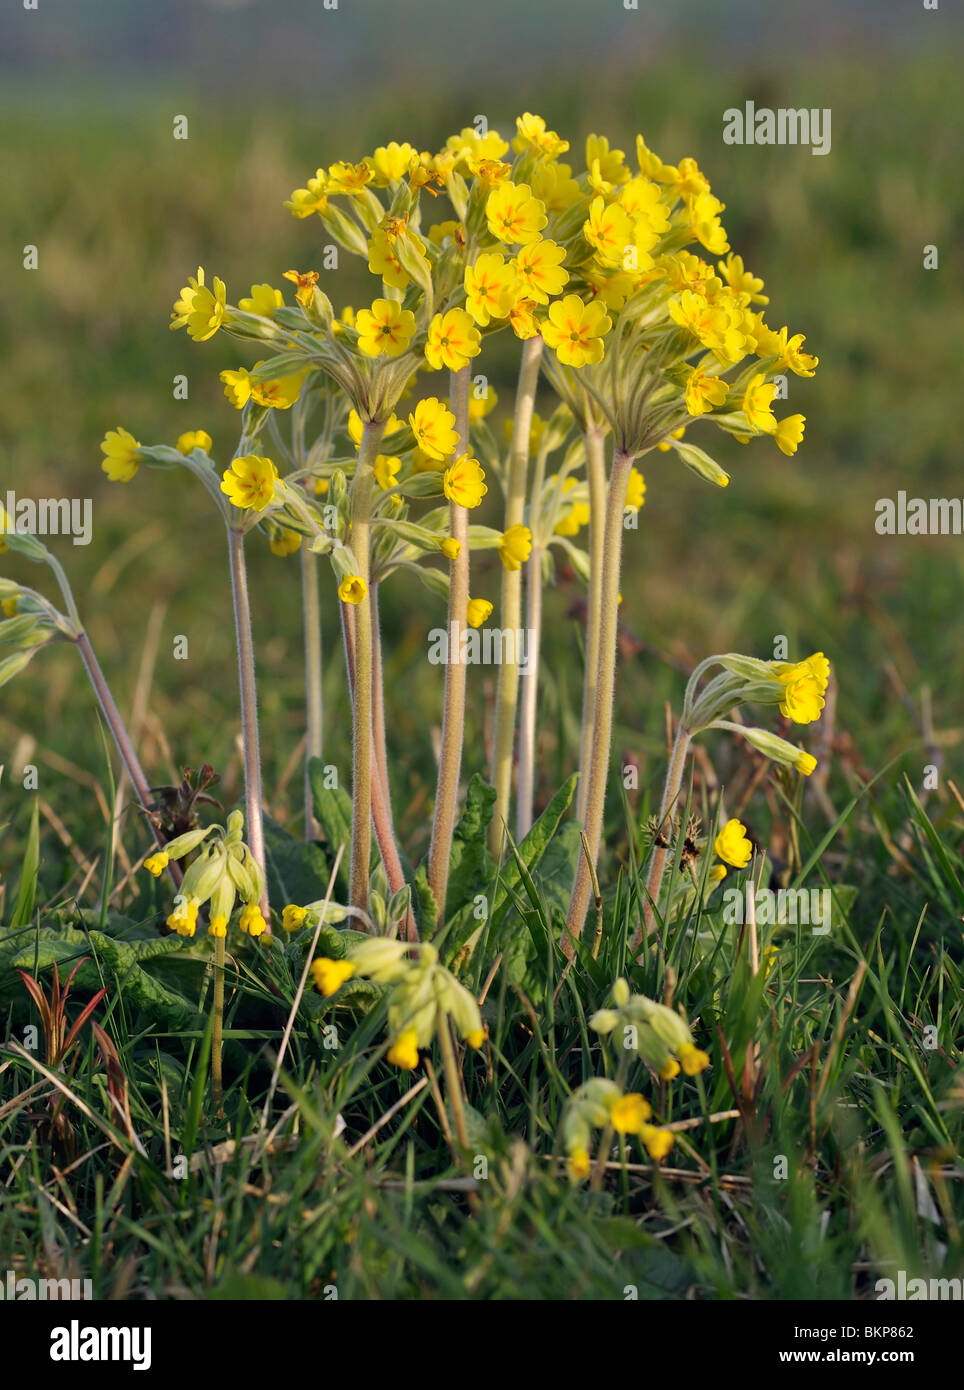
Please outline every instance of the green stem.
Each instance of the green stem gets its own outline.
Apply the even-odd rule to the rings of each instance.
[[[587,425],[585,435],[587,479],[589,488],[589,548],[590,572],[587,599],[583,704],[578,786],[576,808],[577,819],[583,821],[585,816],[593,735],[599,644],[600,614],[606,499],[606,481],[604,437],[599,425]]]
[[[542,545],[534,542],[527,568],[526,583],[526,603],[527,669],[522,678],[516,829],[517,841],[521,841],[532,827],[535,789],[536,724],[542,621]]]
[[[264,872],[265,867],[262,790],[256,682],[250,603],[244,552],[244,532],[228,525],[229,554],[238,659],[240,703],[245,786],[246,822],[246,841],[255,859]],[[260,903],[262,914],[268,919],[267,889]]]
[[[369,887],[372,817],[372,699],[373,671],[372,631],[372,599],[370,591],[370,519],[374,482],[374,466],[385,425],[384,421],[365,421],[352,488],[351,548],[366,589],[365,597],[356,607],[354,629],[354,660],[352,826],[350,897],[353,906],[367,911]]]
[[[305,785],[304,791],[305,821],[305,840],[311,840],[317,837],[319,830],[314,814],[313,797],[309,772],[310,761],[314,758],[321,758],[323,749],[323,703],[322,680],[323,676],[321,610],[318,580],[318,558],[304,542],[301,547],[301,558],[305,655],[306,718]]]
[[[491,780],[497,792],[489,833],[491,853],[499,859],[502,855],[511,794],[513,754],[519,674],[515,654],[515,636],[520,628],[522,569],[503,571],[500,620],[503,631],[512,633],[512,661],[500,664],[495,707]],[[524,341],[517,389],[512,438],[506,480],[505,530],[522,523],[524,517],[531,428],[543,346],[542,338],[538,336]]]
[[[680,791],[692,734],[681,723],[678,727],[669,762],[659,814],[657,833],[671,841],[672,816]],[[654,843],[647,876],[646,888],[647,900],[644,905],[644,920],[646,935],[652,934],[656,927],[654,904],[658,903],[665,867],[670,850],[669,844],[664,847]],[[642,926],[635,933],[633,944],[634,953],[638,953],[642,944]]]
[[[225,994],[225,938],[219,935],[215,941],[212,1042],[212,1077],[213,1095],[216,1113],[220,1115],[222,1108],[223,1078],[222,1067],[224,998]]]
[[[633,455],[616,449],[613,460],[606,505],[600,597],[599,642],[593,718],[593,734],[588,774],[583,828],[588,842],[590,858],[579,856],[565,935],[562,944],[565,955],[573,956],[574,942],[581,934],[592,890],[590,863],[595,866],[598,860],[610,759],[618,627],[619,588],[625,496]]]
[[[469,1149],[469,1141],[462,1095],[461,1080],[456,1061],[449,1019],[447,1015],[440,1010],[437,1030],[441,1049],[448,1096],[454,1119],[456,1135],[460,1147],[467,1153]]]
[[[466,624],[469,592],[468,510],[452,502],[450,506],[451,536],[462,544],[459,555],[450,562],[450,583],[448,613],[449,651],[445,674],[440,752],[432,832],[428,866],[428,881],[437,906],[439,927],[443,922],[460,771],[465,710],[466,667],[460,658],[462,633]],[[468,410],[470,366],[451,373],[450,397],[459,439],[457,454],[470,448]]]

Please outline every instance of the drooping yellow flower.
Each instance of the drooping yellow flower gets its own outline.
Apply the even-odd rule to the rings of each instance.
[[[785,455],[790,456],[796,453],[797,449],[803,438],[806,418],[803,414],[795,414],[783,418],[778,423],[774,438],[777,445]]]
[[[571,1151],[568,1157],[568,1169],[570,1177],[577,1181],[583,1180],[589,1176],[591,1169],[590,1159],[587,1149],[583,1146],[578,1146]]]
[[[782,714],[796,723],[803,724],[813,722],[819,718],[825,703],[818,681],[806,666],[796,668],[780,678],[783,684],[783,695],[779,707]]]
[[[387,491],[395,486],[398,474],[401,468],[401,460],[395,456],[377,454],[373,470],[376,482],[381,489]]]
[[[547,128],[545,120],[540,116],[527,112],[515,120],[518,134],[513,140],[513,148],[517,153],[528,149],[548,158],[555,158],[569,149],[569,142],[560,138],[557,133]]]
[[[768,329],[761,341],[760,346],[762,355],[776,355],[778,360],[773,370],[780,371],[784,366],[800,377],[812,377],[820,360],[814,355],[801,350],[806,335],[798,334],[789,337],[788,330],[785,325],[778,333]]]
[[[418,1064],[417,1032],[414,1026],[403,1030],[396,1038],[386,1055],[387,1061],[391,1064],[403,1070],[413,1070]]]
[[[210,453],[212,442],[211,436],[205,431],[197,430],[183,433],[177,438],[176,449],[184,455],[190,454],[196,447],[206,453]]]
[[[550,297],[559,294],[569,279],[569,274],[562,264],[566,254],[565,249],[550,239],[538,239],[521,248],[515,260],[515,268],[524,290],[525,297],[541,304],[548,303]]]
[[[650,1157],[655,1161],[659,1161],[666,1157],[675,1142],[673,1132],[665,1128],[645,1125],[639,1133]]]
[[[327,997],[336,993],[343,983],[355,973],[355,967],[353,963],[347,960],[336,960],[324,957],[319,957],[312,962],[311,969],[314,982],[321,993]]]
[[[272,537],[269,543],[272,553],[280,558],[284,558],[298,551],[302,544],[303,538],[300,533],[289,528],[282,528],[280,534]]]
[[[287,279],[296,285],[296,299],[303,309],[308,309],[312,304],[314,297],[314,292],[320,277],[318,272],[313,270],[304,273],[293,269],[283,273],[283,278]]]
[[[440,461],[450,456],[456,448],[459,438],[455,425],[455,417],[437,397],[428,397],[418,402],[413,413],[409,415],[409,422],[419,447],[429,458]]]
[[[199,266],[196,279],[191,277],[173,306],[171,328],[176,329],[186,326],[189,336],[196,342],[205,341],[213,336],[223,323],[226,311],[226,288],[224,282],[215,276],[213,283],[213,290],[205,285],[203,268]]]
[[[675,322],[695,336],[703,345],[713,351],[724,363],[736,363],[747,354],[747,336],[742,330],[742,314],[728,310],[726,306],[716,301],[710,303],[704,295],[685,289],[678,298],[669,299],[668,313]]]
[[[527,340],[533,338],[540,332],[541,326],[535,317],[535,305],[533,300],[519,299],[511,308],[508,316],[510,325],[516,337],[521,340]]]
[[[181,899],[166,920],[166,925],[180,935],[184,936],[193,937],[196,929],[199,904],[196,899]]]
[[[455,460],[443,473],[443,493],[450,501],[465,508],[473,508],[479,505],[488,490],[484,482],[485,473],[478,461],[465,452]]]
[[[471,317],[463,308],[452,308],[444,314],[436,314],[429,327],[425,351],[426,362],[435,370],[446,368],[451,371],[458,371],[481,351],[481,336]]]
[[[442,554],[449,560],[454,560],[458,558],[461,553],[462,547],[462,542],[452,537],[446,537],[440,543],[440,549]]]
[[[478,256],[473,264],[466,267],[464,279],[466,294],[466,307],[476,324],[486,327],[493,318],[503,318],[507,316],[518,298],[521,290],[518,275],[514,265],[497,252],[484,252]]]
[[[556,351],[561,363],[575,367],[597,363],[602,360],[605,351],[602,337],[612,328],[612,320],[598,303],[584,304],[577,295],[571,294],[552,302],[549,307],[549,317],[542,329],[545,342]]]
[[[242,409],[249,399],[269,408],[289,409],[299,397],[306,373],[303,371],[283,377],[265,380],[256,380],[246,368],[223,370],[218,377],[224,384],[224,395],[236,409]],[[260,367],[263,363],[257,362],[255,368]]]
[[[283,307],[284,303],[281,290],[275,288],[267,283],[251,285],[251,296],[240,299],[238,307],[244,311],[264,317],[272,318],[277,308]]]
[[[267,923],[258,904],[249,902],[243,907],[239,919],[239,924],[241,931],[255,939],[267,930]]]
[[[294,190],[290,199],[283,204],[297,218],[304,219],[317,213],[321,215],[327,210],[328,184],[328,177],[324,168],[318,168],[315,176],[307,181],[307,187]]]
[[[367,594],[367,585],[362,577],[355,575],[349,575],[342,579],[338,588],[338,597],[342,602],[357,605],[363,602]]]
[[[801,750],[797,759],[794,764],[795,769],[803,775],[808,776],[813,772],[817,765],[817,759],[810,754]]]
[[[633,466],[628,479],[624,507],[636,510],[644,506],[646,487],[644,476]]]
[[[270,459],[253,455],[234,459],[223,475],[220,490],[227,495],[235,507],[261,512],[274,500],[279,471]]]
[[[777,429],[777,422],[772,412],[772,403],[777,389],[775,383],[767,383],[763,374],[759,373],[752,377],[746,389],[742,403],[742,409],[751,428],[756,432],[775,433]]]
[[[159,878],[169,863],[169,857],[165,851],[159,851],[156,853],[144,859],[143,867],[156,878]]]
[[[296,904],[289,904],[284,907],[282,914],[282,924],[284,929],[289,932],[293,932],[302,928],[308,915],[307,910]]]
[[[591,134],[587,137],[585,149],[586,167],[591,168],[597,161],[602,178],[614,185],[625,183],[630,177],[630,171],[625,165],[625,154],[623,150],[610,148],[608,137]]]
[[[753,852],[752,843],[746,835],[746,826],[736,819],[731,817],[720,830],[714,841],[714,851],[717,856],[732,867],[740,869],[748,866]]]
[[[708,1054],[691,1043],[683,1043],[679,1048],[679,1056],[683,1072],[688,1076],[695,1076],[710,1065],[710,1058]]]
[[[609,1117],[614,1130],[619,1134],[639,1134],[644,1124],[652,1117],[652,1108],[648,1101],[639,1093],[628,1093],[619,1097],[611,1106]]]
[[[666,1081],[673,1080],[680,1071],[680,1064],[674,1057],[670,1057],[657,1072],[661,1080]]]
[[[532,542],[532,534],[528,526],[516,523],[504,532],[499,547],[499,554],[505,568],[510,571],[517,571],[530,558]]]
[[[588,503],[575,502],[560,511],[554,529],[554,534],[565,536],[575,536],[583,526],[587,525],[590,517],[590,508]],[[570,476],[565,479],[562,485],[562,491],[563,497],[577,486],[577,479]],[[549,481],[554,484],[557,482],[557,474]]]
[[[222,914],[211,918],[208,929],[208,934],[213,937],[225,938],[227,934],[228,918]]]
[[[687,379],[685,387],[685,402],[688,413],[697,416],[707,413],[716,407],[724,404],[729,390],[728,384],[716,376],[708,375],[700,368],[694,368]]]
[[[397,288],[403,288],[409,283],[409,278],[396,253],[394,239],[389,237],[383,228],[376,228],[368,243],[369,258],[368,263],[369,270],[374,274],[380,276],[387,285]]]
[[[548,222],[544,204],[532,196],[530,185],[506,182],[501,184],[490,193],[486,203],[486,214],[489,230],[496,239],[508,245],[524,245],[536,240]]]
[[[721,276],[734,292],[744,297],[747,303],[755,303],[765,305],[770,302],[768,296],[761,294],[764,284],[763,280],[745,269],[742,257],[732,253],[725,260],[718,263],[718,269]]]
[[[729,244],[719,216],[725,205],[711,193],[706,192],[689,199],[690,228],[694,235],[708,251],[715,255],[722,255],[729,250]]]
[[[372,304],[370,310],[360,310],[356,316],[359,349],[368,356],[375,357],[384,354],[395,358],[405,351],[415,332],[416,324],[414,313],[401,307],[397,301],[378,298]]]
[[[105,456],[100,465],[111,482],[130,482],[138,471],[140,446],[131,433],[122,427],[107,432],[100,446],[102,452]]]
[[[388,145],[376,147],[371,162],[374,172],[373,182],[380,186],[399,181],[407,174],[413,159],[417,157],[417,150],[407,142],[390,141]]]
[[[467,621],[470,627],[478,629],[489,617],[493,610],[493,604],[488,600],[476,598],[470,598],[467,605]]]
[[[368,159],[355,163],[340,161],[328,166],[328,195],[355,195],[373,179],[375,170]]]

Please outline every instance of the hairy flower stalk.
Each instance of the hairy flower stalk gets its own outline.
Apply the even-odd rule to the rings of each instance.
[[[658,902],[668,855],[670,837],[669,832],[677,800],[680,793],[691,737],[688,731],[681,722],[678,727],[671,753],[658,817],[657,838],[665,840],[666,844],[654,843],[646,880],[646,900],[643,911],[643,923],[647,938],[656,928],[654,904]],[[642,944],[642,928],[637,930],[633,945],[634,951],[639,951]]]
[[[352,491],[351,543],[358,567],[358,575],[368,590],[357,607],[354,630],[353,771],[352,794],[352,832],[350,882],[351,906],[367,911],[371,852],[372,803],[373,620],[370,587],[370,522],[375,462],[385,426],[384,419],[364,422]]]
[[[619,589],[624,507],[627,486],[634,455],[617,447],[614,453],[606,507],[603,546],[604,563],[600,589],[599,637],[592,740],[583,825],[593,868],[597,863],[602,827],[610,754],[618,628]],[[574,951],[573,941],[581,934],[592,890],[590,863],[583,854],[579,858],[567,922],[567,933],[562,942],[564,952],[570,957]]]
[[[593,737],[599,645],[600,613],[600,594],[602,579],[605,522],[606,488],[604,433],[600,424],[589,418],[583,436],[586,449],[586,467],[589,492],[589,573],[584,662],[584,681],[579,768],[580,774],[577,791],[576,814],[578,820],[584,821],[589,782],[589,772]]]
[[[302,545],[300,552],[302,579],[303,616],[305,652],[306,729],[305,778],[304,800],[305,814],[305,840],[311,840],[317,837],[319,830],[314,814],[313,795],[310,778],[310,764],[312,759],[321,758],[323,749],[322,636],[317,557],[307,545]]]
[[[517,797],[516,835],[520,842],[532,827],[535,784],[537,703],[542,624],[542,608],[543,586],[542,566],[543,548],[540,540],[534,536],[526,576],[526,608],[525,621],[528,638],[528,655],[527,668],[522,680]],[[536,497],[541,486],[541,479],[537,479]]]
[[[523,342],[505,490],[505,530],[522,523],[524,517],[531,431],[543,346],[542,336],[535,336]],[[505,826],[509,820],[519,676],[514,640],[511,644],[512,659],[500,665],[495,707],[491,780],[497,792],[489,833],[491,853],[498,858],[503,852]],[[522,569],[506,569],[502,576],[500,619],[503,631],[516,634],[521,626],[522,596]]]
[[[246,822],[249,848],[263,873],[265,868],[263,817],[263,801],[255,665],[250,604],[244,550],[244,531],[228,524],[229,556],[237,646],[243,757],[244,762]],[[268,903],[266,890],[260,904],[263,915],[268,918]]]
[[[445,676],[440,752],[428,870],[428,882],[437,905],[439,925],[443,923],[460,772],[464,723],[467,667],[459,658],[461,646],[460,641],[452,640]],[[461,633],[466,622],[469,594],[468,510],[452,500],[450,506],[450,535],[459,545],[459,553],[451,560],[448,612],[448,630],[451,638]],[[469,407],[470,367],[466,366],[450,373],[450,398],[460,444],[455,453],[469,448]]]
[[[223,1023],[225,992],[225,967],[226,945],[225,936],[215,936],[214,976],[212,1010],[212,1089],[216,1115],[222,1115],[223,1075]]]

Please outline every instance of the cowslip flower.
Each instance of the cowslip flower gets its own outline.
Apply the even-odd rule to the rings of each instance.
[[[454,560],[458,558],[462,550],[462,542],[454,537],[445,537],[439,543],[440,552],[449,560]]]
[[[165,851],[160,851],[144,859],[143,867],[156,878],[159,878],[170,861],[169,855]]]
[[[646,488],[646,484],[643,475],[633,466],[628,477],[624,506],[637,511],[644,505]]]
[[[395,486],[398,474],[401,468],[401,461],[398,457],[378,454],[375,461],[373,471],[376,482],[381,489],[387,491]]]
[[[584,304],[577,295],[571,294],[552,302],[549,308],[549,317],[542,330],[545,343],[555,350],[560,362],[575,367],[598,363],[604,356],[603,336],[612,328],[612,319],[605,313],[605,308],[597,303]]]
[[[186,432],[180,435],[175,443],[178,451],[185,455],[190,454],[196,447],[206,453],[210,452],[212,445],[212,438],[206,431],[200,430]]]
[[[452,371],[457,371],[466,366],[471,358],[479,354],[481,350],[481,336],[470,315],[464,309],[452,308],[444,314],[436,314],[429,327],[425,353],[426,362],[435,370],[446,368]]]
[[[586,140],[585,149],[586,167],[591,168],[594,163],[598,163],[600,172],[603,178],[613,184],[621,184],[630,179],[630,171],[625,165],[625,152],[620,149],[611,149],[608,138],[591,133]]]
[[[319,280],[319,272],[312,270],[304,273],[293,269],[283,273],[283,278],[288,279],[296,285],[296,299],[303,309],[309,309],[314,299],[314,292]]]
[[[544,204],[532,196],[530,185],[507,182],[501,184],[490,193],[485,208],[489,231],[498,240],[508,245],[523,245],[536,240],[548,221]]]
[[[355,195],[374,178],[375,171],[371,162],[367,159],[354,163],[339,160],[328,167],[328,194],[333,195]]]
[[[617,1134],[638,1134],[645,1123],[649,1121],[652,1115],[652,1107],[640,1093],[628,1093],[619,1097],[613,1104],[609,1114],[610,1122]]]
[[[238,306],[241,310],[263,317],[272,318],[277,308],[283,307],[284,303],[281,290],[275,288],[267,283],[252,285],[250,297],[240,298]]]
[[[284,526],[279,533],[271,538],[269,544],[272,553],[278,557],[283,558],[297,552],[302,545],[303,539],[302,534]]]
[[[273,502],[279,477],[277,468],[269,458],[249,455],[234,460],[223,476],[220,488],[237,508],[261,512]]]
[[[108,431],[100,447],[105,456],[100,465],[111,482],[130,482],[138,472],[140,444],[129,431],[119,426],[116,430]]]
[[[250,399],[263,406],[280,409],[289,409],[299,397],[306,373],[302,371],[282,377],[265,380],[255,380],[246,368],[224,370],[218,375],[224,386],[224,393],[229,402],[240,410]],[[259,361],[254,368],[263,365]]]
[[[205,285],[203,268],[199,266],[196,279],[191,277],[173,305],[171,329],[186,327],[190,337],[197,342],[205,341],[213,336],[223,323],[226,311],[226,286],[220,278],[214,276],[213,289]]]
[[[240,915],[238,924],[243,933],[255,938],[263,934],[267,928],[267,923],[257,902],[247,902],[243,908]]]
[[[745,269],[743,259],[738,255],[731,253],[725,260],[718,263],[719,274],[735,293],[744,298],[747,303],[754,303],[765,305],[769,303],[769,297],[760,293],[764,286],[764,281]]]
[[[367,356],[375,357],[384,354],[395,358],[405,351],[415,332],[416,323],[414,314],[409,310],[404,310],[398,302],[385,299],[376,299],[369,310],[360,310],[356,316],[356,326],[358,333],[358,348]]]
[[[684,395],[686,408],[689,414],[697,416],[707,413],[716,407],[724,404],[729,390],[728,384],[717,377],[706,374],[701,368],[695,368],[687,378]]]
[[[473,508],[479,505],[488,490],[484,481],[485,473],[478,461],[466,453],[460,456],[444,471],[442,481],[444,494],[451,502],[466,508]]]
[[[419,448],[431,459],[442,461],[453,453],[460,438],[455,427],[455,417],[437,397],[428,397],[418,402],[413,413],[409,415],[409,421]]]
[[[390,141],[388,145],[377,147],[370,160],[374,173],[373,182],[380,186],[401,180],[409,170],[413,159],[417,158],[417,152],[413,146],[407,142]]]
[[[326,998],[337,992],[341,985],[355,973],[355,966],[348,959],[336,960],[322,957],[314,960],[311,966],[311,972],[316,986]]]
[[[517,571],[529,559],[532,545],[532,534],[528,526],[516,523],[504,532],[498,548],[500,557],[505,568],[510,571]]]
[[[803,438],[806,418],[803,414],[795,414],[783,418],[778,423],[773,438],[779,448],[785,455],[790,456],[796,453],[797,449]]]
[[[551,296],[558,295],[569,280],[569,274],[562,264],[565,258],[565,249],[549,239],[540,239],[522,247],[515,259],[514,266],[524,290],[525,297],[540,304],[547,304]]]
[[[591,204],[588,217],[583,227],[583,234],[586,240],[595,249],[597,260],[606,267],[620,268],[624,266],[627,248],[634,243],[634,227],[631,218],[618,204],[607,205],[603,196],[597,196]]]
[[[722,828],[714,840],[714,852],[725,863],[739,869],[748,865],[752,856],[752,843],[746,836],[746,827],[738,819],[730,818]]]
[[[362,577],[355,575],[348,575],[343,578],[338,587],[338,597],[342,602],[357,605],[363,602],[367,594],[367,585]]]
[[[521,288],[515,266],[497,252],[484,252],[478,256],[473,264],[466,267],[464,278],[467,311],[479,326],[486,327],[493,318],[506,318],[518,298]]]
[[[752,377],[746,389],[741,407],[748,423],[755,432],[776,433],[777,422],[772,412],[772,402],[777,389],[775,384],[766,382],[764,374],[758,373]]]
[[[285,201],[284,206],[291,211],[292,215],[300,219],[305,219],[317,213],[321,215],[327,210],[328,194],[328,177],[324,168],[318,168],[314,177],[307,180],[307,187],[293,190],[290,200]]]
[[[569,141],[560,138],[556,132],[547,128],[545,119],[528,111],[516,118],[517,134],[512,143],[514,150],[519,153],[529,149],[548,158],[553,158],[569,150]]]
[[[515,336],[520,340],[528,340],[538,335],[542,327],[534,315],[535,302],[527,299],[519,299],[511,308],[508,315],[509,323]]]
[[[478,628],[490,617],[493,610],[493,604],[488,600],[476,598],[470,598],[467,605],[467,621],[470,627]]]

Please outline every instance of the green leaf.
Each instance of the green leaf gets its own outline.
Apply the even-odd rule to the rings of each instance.
[[[553,798],[517,848],[518,860],[505,865],[495,892],[492,910],[493,916],[508,905],[510,894],[518,892],[524,882],[520,865],[531,874],[544,855],[563,817],[571,804],[579,774],[572,774]]]
[[[330,869],[324,852],[317,843],[297,840],[269,817],[264,816],[265,862],[269,902],[277,911],[288,904],[303,905],[323,898],[329,881]]]
[[[449,874],[446,899],[446,921],[472,900],[477,894],[485,892],[493,876],[495,867],[486,845],[486,835],[496,798],[496,790],[476,772],[469,783],[463,813],[454,831],[449,863]]]
[[[10,926],[15,929],[24,926],[30,922],[35,902],[39,867],[39,802],[34,796],[21,874],[18,895]]]

